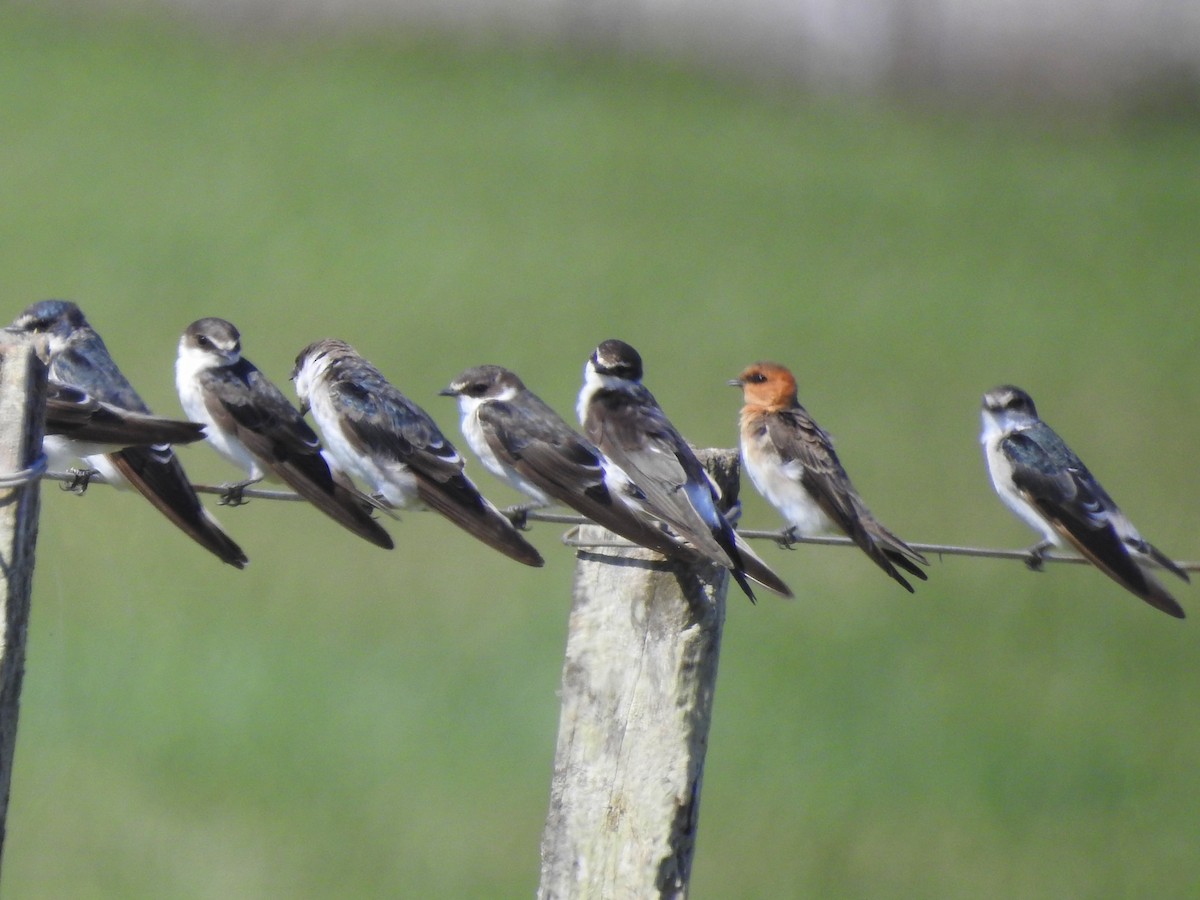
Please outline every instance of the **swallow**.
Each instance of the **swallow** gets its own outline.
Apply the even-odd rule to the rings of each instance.
[[[247,473],[247,479],[229,487],[226,502],[238,503],[243,489],[268,477],[282,481],[325,514],[360,537],[386,550],[394,545],[386,531],[372,518],[369,498],[334,480],[317,437],[300,413],[268,378],[241,354],[240,332],[229,321],[211,316],[191,323],[180,338],[176,368],[176,384],[184,412],[192,419],[205,424],[208,441],[221,456]]]
[[[68,455],[81,457],[117,487],[132,486],[182,531],[224,562],[240,569],[247,564],[248,558],[203,506],[169,445],[135,446],[114,452],[96,453],[94,445],[77,445],[66,435],[44,442],[49,457]],[[45,300],[29,306],[8,328],[15,333],[44,335],[49,357],[48,380],[56,386],[75,389],[119,410],[149,417],[152,413],[116,365],[99,334],[91,327],[77,305],[66,300]]]
[[[80,448],[91,451],[71,456],[102,454],[121,447],[190,443],[204,439],[204,426],[198,423],[133,413],[95,399],[79,389],[60,384],[47,384],[45,431],[47,435],[69,437]]]
[[[915,590],[897,567],[924,581],[928,576],[918,565],[929,565],[926,559],[885,528],[866,507],[836,455],[831,437],[821,429],[798,400],[796,381],[787,367],[762,361],[750,366],[727,384],[743,388],[744,403],[740,415],[740,447],[745,466],[755,487],[783,516],[789,525],[784,537],[813,536],[836,530],[848,536],[885,572],[911,593]]]
[[[793,596],[786,584],[741,540],[719,508],[719,493],[687,442],[669,420],[650,391],[642,384],[643,366],[639,353],[626,342],[613,339],[601,342],[585,364],[583,385],[579,394],[577,411],[585,435],[611,463],[606,472],[608,486],[629,504],[666,525],[704,557],[728,570],[749,598],[755,600],[748,578],[784,597]]]
[[[360,478],[390,506],[403,507],[418,499],[476,538],[517,561],[533,567],[545,564],[537,549],[527,542],[504,514],[483,497],[464,472],[464,460],[426,412],[402,394],[375,367],[343,341],[327,339],[312,343],[298,355],[292,377],[304,411],[311,411],[324,436],[329,453],[343,470]]]
[[[439,393],[459,400],[463,437],[487,469],[502,480],[534,501],[524,511],[562,503],[629,541],[673,558],[691,560],[697,555],[666,532],[658,522],[643,515],[610,490],[605,478],[606,459],[595,446],[574,431],[558,414],[527,388],[516,374],[500,366],[486,365],[466,369]]]
[[[1031,396],[1019,388],[1006,384],[983,395],[981,441],[992,482],[999,497],[1019,518],[1040,534],[1042,539],[1028,550],[1028,566],[1040,570],[1044,554],[1052,547],[1070,545],[1113,580],[1155,608],[1177,618],[1185,618],[1184,610],[1148,570],[1148,566],[1162,567],[1187,582],[1188,574],[1158,549],[1145,540],[1076,455],[1051,427],[1040,419]]]

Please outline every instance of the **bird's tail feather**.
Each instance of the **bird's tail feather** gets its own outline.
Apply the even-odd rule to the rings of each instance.
[[[418,493],[423,502],[478,539],[511,558],[526,565],[537,567],[544,565],[544,561],[538,550],[525,540],[507,517],[482,496],[466,476],[458,475],[445,482],[434,482],[418,473]]]
[[[172,522],[194,540],[226,563],[240,569],[248,563],[248,559],[242,550],[222,529],[201,503],[176,457],[168,448],[152,448],[136,447],[109,454],[108,458],[129,483]]]

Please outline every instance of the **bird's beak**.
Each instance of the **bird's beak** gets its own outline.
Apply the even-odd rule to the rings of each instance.
[[[447,386],[439,391],[439,396],[454,397],[458,395],[458,391],[451,386]]]
[[[730,379],[727,383],[728,386],[740,387],[744,387],[744,382],[739,378],[735,379]]]

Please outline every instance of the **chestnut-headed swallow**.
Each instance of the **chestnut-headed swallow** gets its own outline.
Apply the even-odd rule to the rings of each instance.
[[[464,460],[427,413],[402,394],[375,367],[343,341],[327,339],[312,343],[298,355],[292,376],[304,409],[310,409],[324,436],[328,451],[343,470],[360,478],[390,506],[402,507],[418,499],[481,541],[520,562],[532,566],[543,566],[542,556],[520,534],[509,519],[484,497],[464,473]]]
[[[641,357],[633,347],[623,341],[611,339],[600,344],[586,363],[577,410],[585,435],[612,464],[605,469],[608,487],[636,508],[662,522],[705,557],[727,569],[752,601],[755,597],[746,579],[751,579],[781,596],[792,597],[790,589],[739,537],[720,510],[718,491],[688,444],[666,416],[650,391],[642,383],[643,369]]]
[[[1039,418],[1031,397],[1022,389],[1006,384],[983,395],[981,442],[993,485],[1000,498],[1018,517],[1041,535],[1043,539],[1029,549],[1029,566],[1040,569],[1043,555],[1050,547],[1071,545],[1105,574],[1150,605],[1174,617],[1184,618],[1184,610],[1145,567],[1158,566],[1189,582],[1187,573],[1143,538],[1067,444]]]
[[[884,571],[909,592],[914,589],[897,567],[924,581],[928,576],[918,565],[928,565],[927,560],[884,527],[862,501],[833,449],[833,441],[798,401],[795,378],[785,366],[762,361],[747,368],[728,384],[743,388],[744,403],[740,415],[740,447],[745,466],[757,490],[781,513],[789,525],[788,534],[809,537],[837,530],[848,536]]]
[[[392,549],[393,541],[371,514],[371,501],[357,490],[334,480],[323,454],[319,440],[300,413],[268,378],[241,354],[240,332],[229,321],[211,316],[191,323],[180,338],[176,368],[176,383],[182,407],[190,418],[205,425],[207,439],[218,453],[247,474],[247,479],[229,487],[225,502],[238,503],[243,489],[268,477],[282,481],[332,519],[376,546]]]
[[[137,446],[97,455],[95,445],[77,445],[66,435],[48,438],[43,444],[50,459],[81,457],[116,487],[131,485],[186,534],[228,564],[240,569],[247,565],[247,557],[203,506],[169,445]],[[118,409],[145,416],[153,415],[115,364],[99,334],[91,328],[76,303],[60,300],[45,300],[29,306],[8,328],[13,332],[45,335],[49,359],[48,379],[53,383],[76,389]]]
[[[500,366],[486,365],[467,369],[439,393],[458,398],[461,414],[461,429],[468,444],[491,473],[534,500],[529,509],[562,503],[629,541],[676,559],[694,560],[698,555],[672,537],[657,521],[636,510],[608,488],[605,478],[606,460],[597,448],[573,430],[557,413],[526,387],[516,374]]]

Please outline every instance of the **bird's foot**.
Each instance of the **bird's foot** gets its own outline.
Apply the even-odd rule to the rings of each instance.
[[[62,490],[68,492],[81,496],[86,492],[92,478],[100,473],[98,470],[93,468],[70,468],[65,473],[71,476],[71,480],[63,483],[61,487]]]
[[[797,528],[794,525],[781,531],[775,540],[780,548],[788,550],[792,550],[797,542],[799,536]]]
[[[1044,567],[1044,561],[1046,552],[1053,546],[1050,542],[1041,542],[1027,550],[1024,562],[1027,568],[1032,571],[1039,572],[1043,571]]]
[[[244,505],[249,502],[244,496],[245,489],[257,482],[254,479],[235,483],[229,483],[221,485],[221,491],[217,504],[221,506],[238,507]]]
[[[381,493],[375,493],[368,496],[372,506],[393,520],[400,521],[402,517],[395,511],[404,505],[398,506],[392,502]]]
[[[518,531],[530,531],[528,523],[528,514],[538,506],[531,504],[525,504],[523,505],[516,505],[505,508],[502,512],[510,521]]]

